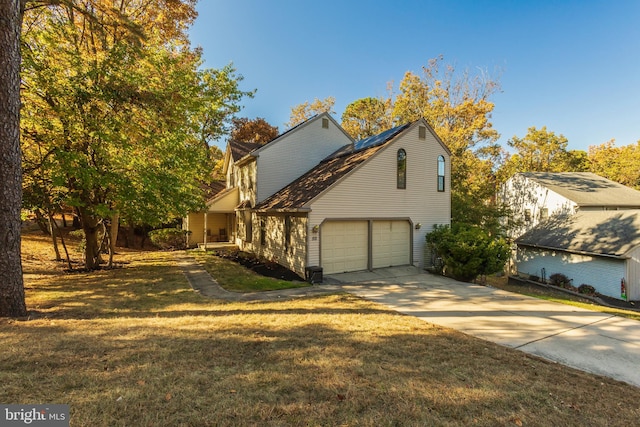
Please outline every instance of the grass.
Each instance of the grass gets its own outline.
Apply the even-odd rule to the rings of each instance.
[[[486,279],[488,285],[504,290],[534,297],[546,300],[565,304],[605,313],[624,317],[640,321],[640,312],[605,306],[596,303],[591,300],[574,295],[568,293],[523,282],[519,284],[514,283],[510,283],[507,276],[498,277],[489,275]]]
[[[27,304],[33,312],[31,321],[0,320],[0,403],[70,403],[72,426],[227,426],[245,425],[444,426],[594,425],[625,426],[636,424],[640,413],[640,388],[581,372],[390,311],[379,305],[345,294],[277,302],[234,303],[205,299],[191,291],[170,253],[124,252],[118,256],[123,268],[93,273],[64,274],[46,252],[46,241],[29,234],[24,240]]]
[[[277,279],[260,275],[248,269],[241,267],[235,262],[204,252],[192,251],[193,254],[201,265],[209,272],[224,289],[235,292],[243,292],[266,291],[294,288],[309,286],[308,283],[301,281],[290,281]]]

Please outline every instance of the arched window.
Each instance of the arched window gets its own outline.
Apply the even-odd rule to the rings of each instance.
[[[445,191],[445,160],[444,156],[440,155],[438,158],[438,162],[437,169],[438,173],[437,182],[437,189],[440,193]]]
[[[397,153],[397,189],[406,189],[406,153],[404,149],[400,149]]]

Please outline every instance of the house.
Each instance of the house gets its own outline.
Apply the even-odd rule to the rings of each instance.
[[[511,208],[513,214],[511,220],[516,226],[510,229],[510,237],[516,238],[546,219],[557,215],[572,214],[581,211],[635,209],[640,209],[640,192],[592,173],[582,172],[565,172],[561,173],[539,172],[517,173],[502,186],[500,195],[503,202]]]
[[[515,240],[515,270],[520,275],[539,277],[545,280],[555,273],[561,273],[570,278],[575,287],[585,284],[594,286],[598,293],[616,298],[622,298],[621,283],[625,288],[626,299],[640,299],[640,192],[592,173],[571,173],[522,173],[514,175],[502,188],[501,197],[512,209],[515,226],[509,233]]]
[[[197,213],[186,225],[198,224],[194,217],[214,215],[229,207],[221,200],[230,196],[236,203],[232,211],[226,210],[225,215],[233,214],[235,230],[227,235],[241,249],[279,263],[304,277],[309,269],[320,270],[327,274],[402,265],[425,266],[424,251],[425,235],[436,224],[450,224],[450,152],[424,120],[400,126],[361,141],[353,141],[330,115],[325,113],[312,118],[259,147],[246,146],[246,155],[234,154],[234,146],[243,143],[229,142],[225,157],[226,189],[208,203],[207,213]]]
[[[640,300],[640,209],[606,210],[580,211],[573,215],[560,215],[543,222],[517,239],[517,269],[519,274],[547,278],[554,273],[561,273],[571,279],[573,286],[578,287],[582,284],[592,285],[598,293],[618,299]]]

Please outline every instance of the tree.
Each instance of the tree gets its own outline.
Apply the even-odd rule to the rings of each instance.
[[[232,119],[232,129],[230,133],[230,139],[243,142],[251,142],[265,144],[277,137],[279,134],[278,128],[269,124],[264,118],[259,117],[254,119],[244,118],[236,118]]]
[[[22,199],[20,140],[20,53],[19,47],[21,23],[21,2],[17,0],[0,1],[0,243],[0,305],[0,317],[17,317],[26,315],[26,309],[21,259],[21,220],[20,216]]]
[[[288,128],[292,128],[297,125],[307,120],[315,115],[326,112],[334,115],[333,107],[335,103],[335,98],[330,96],[322,100],[315,98],[311,104],[307,101],[291,108],[290,121],[285,124]]]
[[[347,106],[342,116],[342,126],[347,133],[357,140],[378,134],[393,127],[393,121],[391,115],[392,101],[390,98],[385,100],[378,98],[369,97],[356,100]]]
[[[201,51],[189,49],[185,28],[195,16],[194,1],[165,0],[160,2],[122,1],[117,9],[112,9],[110,0],[95,0],[86,2],[69,2],[25,16],[27,30],[24,35],[24,62],[23,91],[25,99],[25,118],[22,128],[28,147],[37,146],[48,158],[42,165],[54,186],[63,190],[65,204],[75,206],[79,211],[85,236],[85,267],[91,270],[99,266],[101,244],[97,236],[112,237],[112,248],[115,233],[106,233],[107,222],[117,227],[120,216],[130,223],[159,224],[203,205],[201,182],[207,181],[211,169],[208,142],[225,131],[225,122],[240,108],[238,102],[243,96],[253,94],[238,89],[240,78],[231,66],[218,70],[201,70]]]
[[[433,231],[426,236],[427,244],[430,250],[443,260],[443,273],[458,280],[469,281],[475,280],[479,276],[496,273],[502,270],[510,253],[510,247],[502,237],[492,236],[480,227],[468,224],[456,224],[452,226],[436,226]]]
[[[440,138],[452,152],[451,168],[452,194],[452,221],[468,221],[472,216],[478,225],[496,224],[495,216],[500,215],[498,210],[492,209],[491,199],[495,193],[497,182],[493,173],[502,151],[497,143],[499,135],[490,122],[491,114],[495,105],[488,99],[500,88],[498,82],[483,73],[472,75],[467,71],[458,73],[453,65],[442,66],[443,57],[439,57],[429,61],[428,66],[423,67],[423,77],[408,71],[399,85],[400,92],[395,99],[393,109],[394,123],[405,123],[424,117]],[[469,217],[470,212],[477,208],[482,208]]]
[[[590,165],[590,171],[597,174],[630,187],[640,190],[640,140],[635,144],[619,147],[615,147],[615,140],[611,140],[603,144],[596,146],[590,146],[588,152],[588,158]]]

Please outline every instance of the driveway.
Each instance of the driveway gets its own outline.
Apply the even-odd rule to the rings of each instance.
[[[425,273],[413,267],[397,267],[370,272],[348,273],[328,276],[327,281],[331,283],[340,282],[343,290],[384,305],[399,312],[416,317],[425,321],[458,330],[467,334],[513,348],[585,371],[613,378],[640,387],[640,322],[633,320],[516,294],[489,287],[460,282],[440,276]]]

